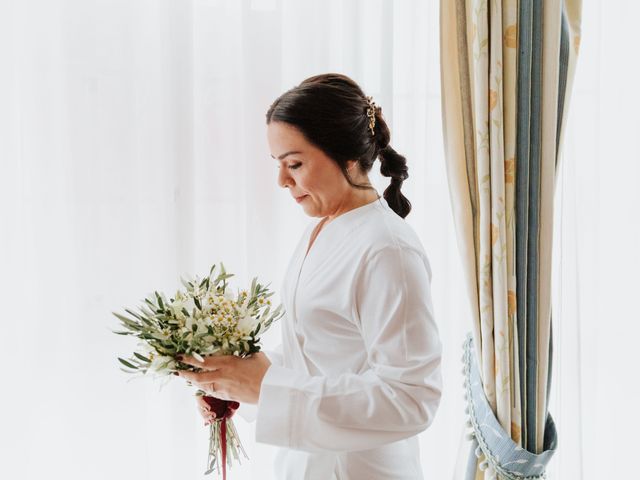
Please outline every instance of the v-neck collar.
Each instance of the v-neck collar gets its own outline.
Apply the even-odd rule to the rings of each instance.
[[[326,221],[327,216],[317,222],[312,229],[305,242],[306,248],[303,258],[302,263],[303,264],[316,244],[321,234],[331,225],[337,222],[344,218],[349,218],[359,213],[364,211],[378,203],[383,206],[382,200],[385,200],[381,195],[376,200],[360,206],[339,215],[326,225],[322,225],[319,232],[316,235],[312,245],[310,245],[311,238],[313,233],[320,224]]]
[[[387,202],[381,195],[376,200],[348,211],[340,215],[327,225],[323,226],[316,236],[311,247],[309,247],[309,241],[314,230],[324,219],[321,220],[313,225],[309,223],[307,230],[302,240],[302,245],[298,248],[306,249],[296,255],[295,262],[295,266],[297,271],[295,279],[292,285],[291,298],[291,317],[293,325],[297,324],[296,300],[300,279],[305,265],[314,259],[307,259],[312,252],[319,247],[318,242],[322,235],[323,242],[327,236],[325,231],[328,228],[331,232],[334,227],[330,226],[337,222],[339,224],[371,208],[374,208],[378,204],[384,209],[389,208]]]

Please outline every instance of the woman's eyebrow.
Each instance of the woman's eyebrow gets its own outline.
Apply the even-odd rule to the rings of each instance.
[[[300,151],[290,151],[278,156],[278,160],[282,160],[287,156],[292,154],[296,154],[303,153]],[[271,157],[275,159],[275,158],[272,154]]]

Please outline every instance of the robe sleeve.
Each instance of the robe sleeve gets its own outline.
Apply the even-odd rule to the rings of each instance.
[[[246,422],[252,422],[256,420],[257,412],[257,406],[253,404],[249,404],[240,402],[240,407],[236,410],[236,414],[240,415]],[[264,349],[262,350],[272,364],[282,366],[283,364],[282,344],[279,344],[275,349],[271,350]]]
[[[284,362],[283,361],[282,344],[279,344],[276,348],[272,350],[268,350],[264,349],[262,350],[268,358],[272,364],[274,364],[282,366]]]
[[[257,406],[256,441],[306,451],[352,451],[369,449],[418,434],[431,424],[439,404],[441,393],[441,346],[434,318],[430,288],[431,271],[426,255],[422,252],[393,245],[384,247],[369,256],[356,275],[353,291],[354,315],[367,352],[368,369],[359,374],[347,372],[334,376],[314,376],[273,363],[268,369],[263,380]]]

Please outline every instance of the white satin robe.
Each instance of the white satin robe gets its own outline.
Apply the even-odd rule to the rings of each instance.
[[[282,287],[281,297],[287,312],[281,319],[282,345],[275,351],[265,351],[272,362],[263,380],[256,413],[256,441],[280,446],[275,463],[275,478],[286,480],[376,480],[381,479],[412,480],[423,479],[417,435],[432,423],[441,395],[441,345],[434,317],[430,289],[431,269],[421,242],[410,225],[390,208],[384,198],[375,201],[344,213],[322,227],[309,251],[305,256],[313,229],[321,221],[315,218],[309,223],[291,259]]]

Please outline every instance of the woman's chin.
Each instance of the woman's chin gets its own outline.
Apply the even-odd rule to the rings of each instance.
[[[308,196],[305,196],[299,203],[300,207],[306,212],[309,213],[312,209],[313,211],[313,205]]]
[[[302,205],[302,208],[305,213],[306,214],[311,217],[318,217],[320,216],[318,212],[312,206]]]

